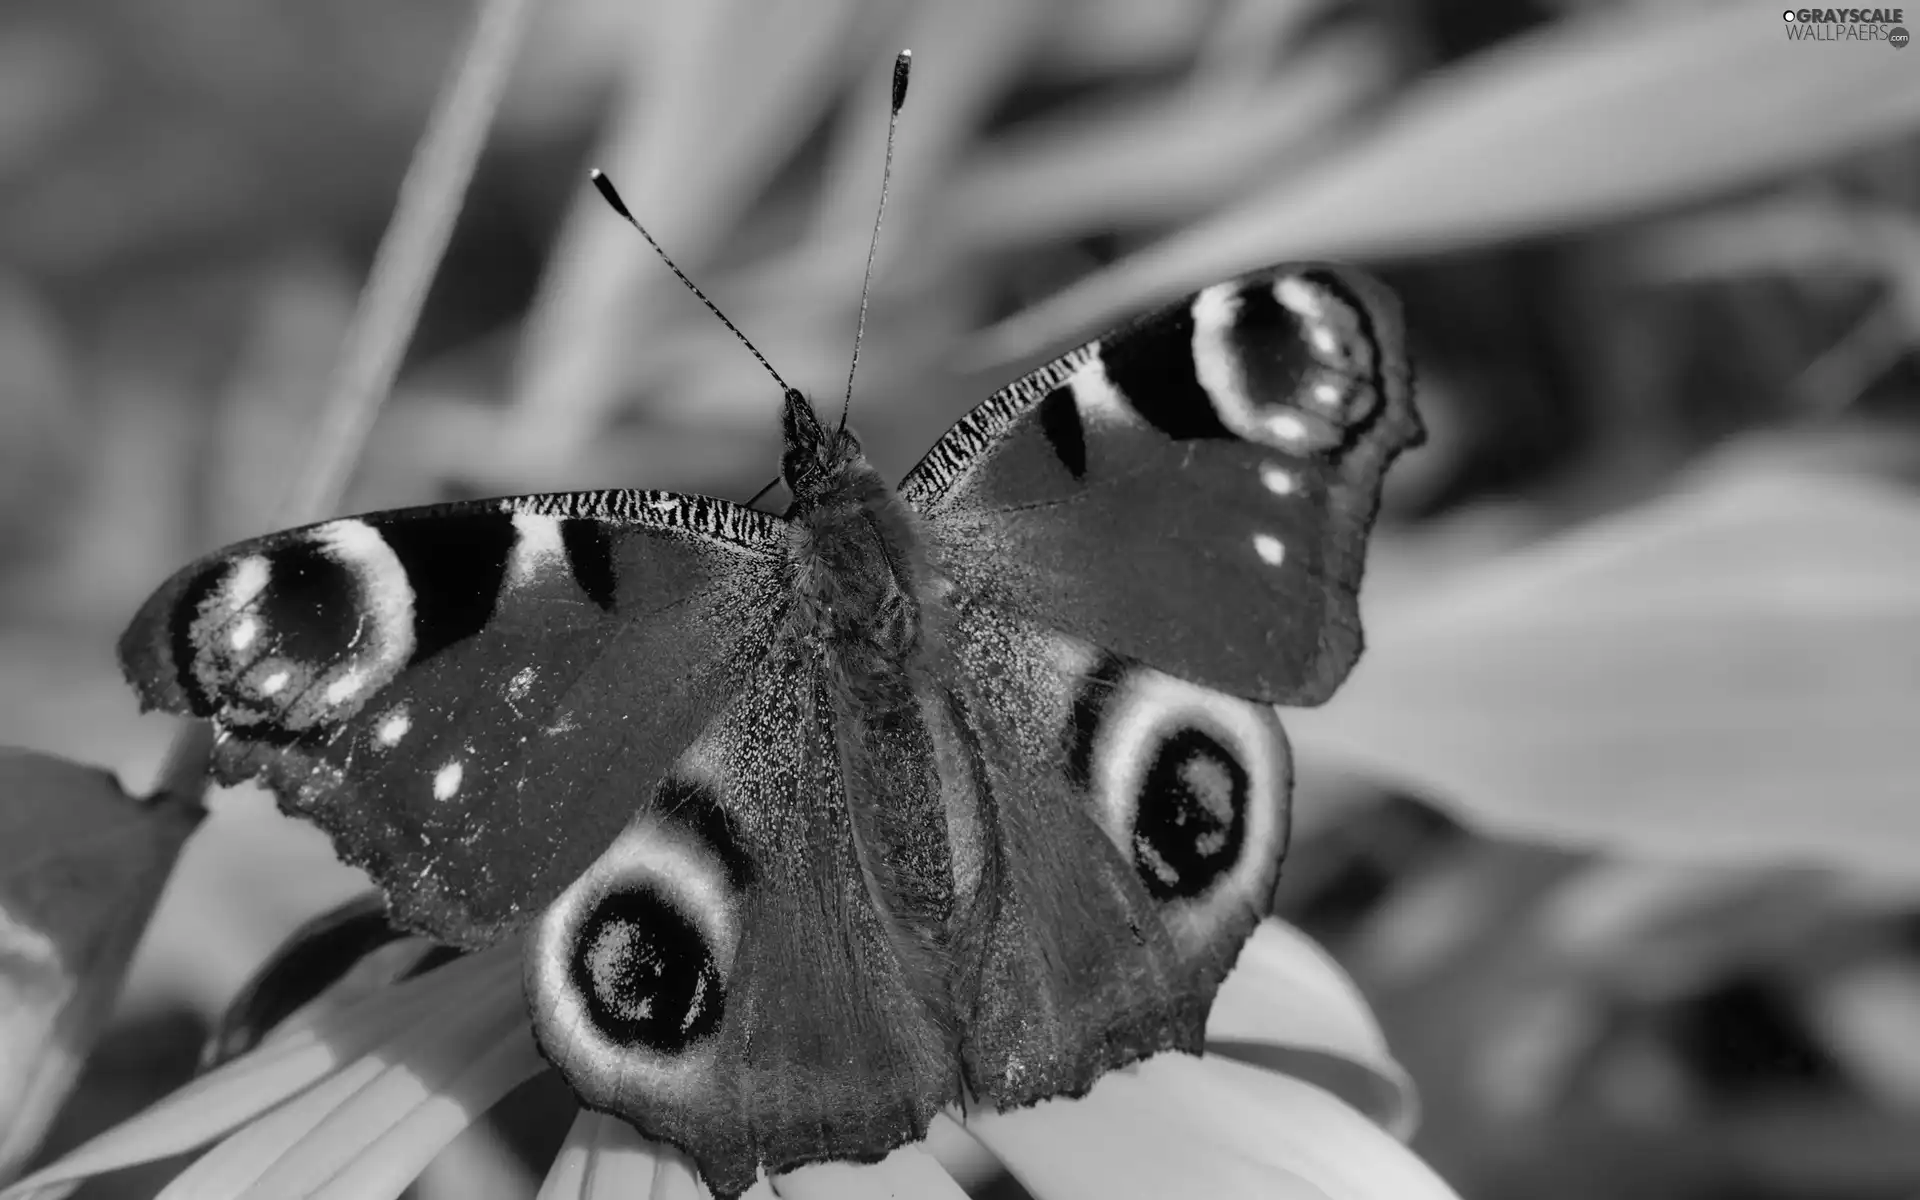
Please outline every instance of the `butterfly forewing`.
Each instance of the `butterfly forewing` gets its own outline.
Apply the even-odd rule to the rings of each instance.
[[[767,649],[767,629],[780,613],[779,520],[720,501],[641,492],[601,492],[464,503],[339,519],[238,544],[184,568],[150,597],[121,640],[122,665],[145,704],[216,722],[215,770],[225,782],[261,777],[287,808],[327,829],[344,859],[367,868],[386,889],[398,921],[458,945],[484,945],[530,918],[579,875],[633,815],[635,803],[733,692],[742,673]]]
[[[900,493],[921,513],[930,554],[962,595],[987,598],[1012,613],[1231,694],[1298,706],[1323,701],[1350,669],[1362,645],[1356,603],[1366,540],[1387,463],[1421,438],[1396,303],[1383,288],[1355,272],[1326,266],[1281,267],[1207,289],[1068,354],[1004,390],[956,424],[903,481]]]

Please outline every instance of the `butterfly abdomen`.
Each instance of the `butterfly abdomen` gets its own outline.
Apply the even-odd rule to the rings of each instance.
[[[922,558],[907,509],[849,441],[839,461],[792,511],[793,636],[817,646],[828,686],[855,845],[869,889],[907,975],[940,1023],[948,1024],[947,928],[954,909],[954,876],[939,772],[916,686],[923,646]]]

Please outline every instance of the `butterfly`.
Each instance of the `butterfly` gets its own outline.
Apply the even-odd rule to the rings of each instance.
[[[259,779],[380,885],[395,923],[457,948],[479,949],[519,936],[535,1040],[582,1101],[688,1153],[718,1196],[812,1161],[873,1160],[924,1136],[935,1113],[965,1102],[1007,1109],[1086,1092],[1102,1074],[1164,1050],[1198,1053],[1214,994],[1267,906],[1288,837],[1291,754],[1273,706],[1324,702],[1362,651],[1356,595],[1385,470],[1422,435],[1396,300],[1368,276],[1332,265],[1286,265],[1212,286],[1068,353],[997,392],[950,428],[895,488],[795,389],[784,392],[781,474],[792,500],[782,515],[715,498],[626,489],[467,501],[331,520],[238,543],[187,565],[151,595],[120,640],[120,661],[143,706],[212,720],[217,779]]]

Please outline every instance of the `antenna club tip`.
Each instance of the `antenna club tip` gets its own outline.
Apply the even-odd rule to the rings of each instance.
[[[912,57],[911,49],[903,49],[896,58],[893,71],[891,108],[896,113],[902,108],[907,93]]]

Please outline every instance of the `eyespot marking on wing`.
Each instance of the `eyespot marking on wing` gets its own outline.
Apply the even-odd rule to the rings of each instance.
[[[1084,671],[1067,725],[1069,778],[1085,790],[1097,822],[1133,864],[1142,885],[1163,907],[1175,936],[1191,945],[1203,943],[1232,907],[1265,903],[1285,845],[1291,765],[1283,730],[1271,708],[1206,689],[1152,669],[1108,657]]]
[[[716,797],[702,780],[674,776],[660,786],[654,802],[546,912],[528,944],[528,982],[539,1044],[578,1095],[591,1105],[612,1108],[625,1095],[694,1087],[701,1065],[710,1057],[724,1014],[740,929],[739,898],[752,870]]]
[[[316,526],[305,536],[271,550],[212,565],[186,588],[174,612],[171,642],[183,689],[195,715],[211,716],[245,736],[268,733],[297,736],[348,717],[406,666],[414,651],[414,595],[407,572],[377,530],[361,520],[343,519]]]
[[[1191,354],[1200,388],[1223,426],[1242,438],[1298,455],[1325,453],[1344,445],[1349,430],[1370,418],[1381,403],[1375,376],[1378,357],[1366,320],[1330,276],[1308,272],[1278,276],[1266,285],[1251,280],[1219,284],[1197,293],[1191,306]]]

